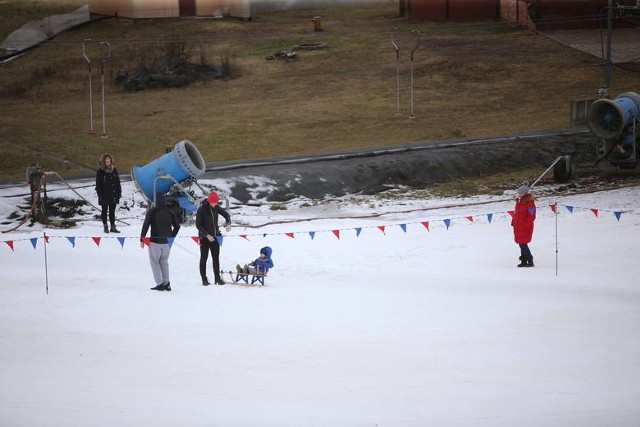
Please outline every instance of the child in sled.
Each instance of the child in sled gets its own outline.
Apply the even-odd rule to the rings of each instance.
[[[259,274],[266,274],[270,268],[273,268],[274,264],[271,257],[272,253],[272,249],[268,246],[260,249],[260,253],[259,257],[249,264],[245,264],[242,268],[238,263],[236,266],[237,273],[242,274],[250,274],[254,275]]]

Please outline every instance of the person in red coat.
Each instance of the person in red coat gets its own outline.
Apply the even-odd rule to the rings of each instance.
[[[518,197],[516,200],[515,210],[511,224],[513,228],[515,242],[520,246],[521,254],[519,267],[534,267],[533,257],[528,246],[532,239],[536,214],[535,196],[531,192],[527,181],[517,189]]]

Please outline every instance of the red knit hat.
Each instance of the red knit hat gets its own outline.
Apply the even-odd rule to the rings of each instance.
[[[213,191],[211,192],[210,192],[207,198],[207,202],[210,203],[216,204],[219,203],[219,196],[217,192]]]

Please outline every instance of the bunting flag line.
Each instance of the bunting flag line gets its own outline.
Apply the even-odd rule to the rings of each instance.
[[[117,239],[122,249],[127,239],[134,238],[139,241],[139,237],[107,236],[51,236],[44,233],[44,236],[36,237],[27,237],[19,239],[2,240],[13,253],[16,249],[16,242],[25,241],[29,241],[33,249],[37,249],[38,239],[43,239],[46,245],[52,243],[50,239],[65,238],[74,249],[79,239],[91,239],[96,246],[100,247],[103,239]],[[341,238],[341,231],[356,230],[356,237],[359,237],[364,228],[378,228],[386,237],[386,231],[392,226],[398,226],[406,235],[408,225],[419,223],[429,232],[431,232],[431,221],[419,221],[412,223],[405,223],[354,227],[352,228],[319,230],[305,231],[313,241],[317,233],[332,233],[339,241]],[[548,206],[554,215],[560,215],[558,206],[564,206],[571,215],[578,210],[589,211],[598,219],[602,218],[600,213],[605,212],[611,212],[619,223],[624,211],[615,211],[590,207],[578,207],[570,205],[561,205],[557,202]],[[465,215],[459,217],[443,219],[443,223],[447,231],[457,220],[464,220],[474,224],[478,222],[479,215]],[[244,234],[226,236],[229,237],[238,237],[248,241],[250,236],[260,236],[264,237],[276,235],[284,235],[295,239],[295,232],[278,232],[276,233]],[[200,242],[199,236],[177,236],[168,239],[168,243],[172,245],[176,238],[191,238],[198,246]],[[487,223],[492,224],[495,213],[486,213]],[[219,245],[223,244],[223,236],[217,236],[216,238]],[[148,247],[150,242],[150,237],[141,239]],[[516,215],[513,210],[505,211],[512,218]],[[630,211],[625,213],[640,215],[640,212]]]

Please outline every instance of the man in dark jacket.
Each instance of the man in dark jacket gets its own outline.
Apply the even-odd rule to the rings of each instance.
[[[225,228],[228,233],[231,227],[230,215],[219,204],[219,195],[215,192],[211,192],[198,209],[196,215],[196,226],[198,230],[200,246],[200,261],[199,268],[203,286],[207,286],[210,284],[206,275],[206,268],[209,252],[211,253],[213,264],[214,279],[216,284],[221,285],[225,284],[220,275],[220,265],[219,260],[220,248],[218,239],[221,235],[218,223],[220,214],[226,219]]]
[[[163,194],[158,193],[156,196],[156,205],[147,212],[141,231],[140,242],[141,248],[144,248],[144,239],[150,227],[151,235],[149,243],[149,258],[156,286],[151,288],[152,290],[163,291],[171,291],[168,260],[171,247],[169,243],[169,239],[173,240],[180,228],[180,225],[177,217],[171,209],[165,205],[165,198]]]

